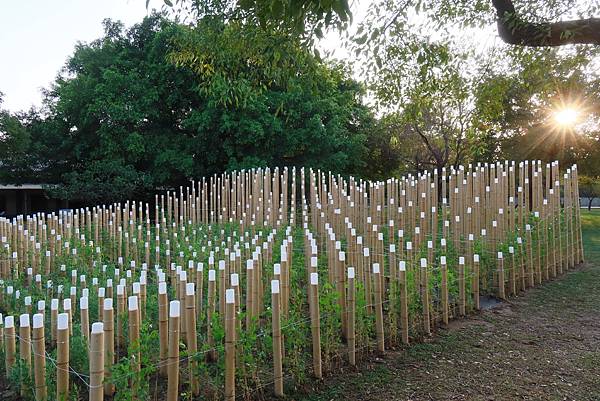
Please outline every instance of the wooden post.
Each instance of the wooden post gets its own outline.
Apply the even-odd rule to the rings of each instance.
[[[226,276],[227,274],[225,270],[225,260],[219,260],[218,263],[219,274],[218,281],[218,286],[219,300],[218,309],[220,321],[224,328],[225,308],[225,303],[226,281]]]
[[[104,361],[104,393],[110,397],[114,392],[114,386],[110,381],[111,370],[114,360],[114,321],[113,298],[105,298],[103,304],[103,317],[104,339],[104,354],[105,352]]]
[[[99,320],[103,318],[104,310],[104,301],[106,293],[106,291],[104,287],[99,287],[97,291],[98,303],[97,308],[98,306],[98,312],[97,310]]]
[[[57,328],[58,310],[59,300],[55,298],[51,300],[51,338],[53,343],[55,343],[57,338]]]
[[[354,267],[348,267],[347,275],[348,279],[347,300],[347,335],[346,333],[348,348],[348,359],[351,366],[356,366],[356,347],[355,318],[356,320],[355,311],[355,271]]]
[[[167,401],[177,401],[179,394],[179,348],[180,302],[176,300],[169,303],[169,332],[168,377]]]
[[[472,286],[474,306],[476,310],[480,310],[480,303],[479,280],[479,270],[480,258],[479,254],[473,254],[473,271]]]
[[[458,263],[458,273],[459,295],[459,312],[460,316],[466,316],[466,294],[465,271],[465,258],[460,255]]]
[[[44,315],[40,313],[33,315],[32,345],[34,357],[34,379],[35,397],[36,401],[46,401],[48,397],[46,381],[46,366],[45,347],[44,324]]]
[[[128,333],[129,341],[128,346],[130,353],[131,368],[133,373],[131,379],[132,398],[136,400],[137,391],[140,385],[138,373],[139,373],[141,369],[140,358],[141,360],[140,349],[140,320],[139,301],[136,295],[128,296]]]
[[[58,315],[57,326],[57,344],[56,381],[57,385],[56,390],[56,397],[58,401],[65,401],[69,400],[69,341],[70,337],[69,328],[69,317],[68,313],[61,313]]]
[[[252,258],[246,261],[246,331],[250,328],[253,318],[254,303],[253,298],[254,274],[254,267]],[[211,284],[209,280],[209,292],[208,296],[210,301],[210,290]],[[210,270],[209,272],[209,279],[210,277]],[[209,307],[210,310],[210,304]]]
[[[441,255],[440,259],[441,279],[441,294],[442,316],[443,324],[446,325],[448,324],[449,314],[448,302],[449,302],[448,296],[448,292],[447,269],[446,256]]]
[[[499,251],[497,254],[498,262],[498,272],[497,270],[498,276],[498,297],[501,299],[506,299],[505,292],[505,279],[504,264],[503,253]]]
[[[402,341],[405,345],[409,343],[408,313],[408,304],[407,287],[406,266],[406,262],[403,260],[399,262],[399,270],[398,279],[400,290],[400,316],[402,335]]]
[[[272,280],[271,283],[272,305],[272,323],[273,345],[274,383],[274,392],[277,397],[281,397],[284,395],[283,384],[282,361],[282,338],[281,333],[280,286],[278,280]]]
[[[311,326],[313,361],[313,370],[315,377],[321,379],[322,375],[321,345],[320,342],[320,313],[319,306],[318,273],[314,272],[310,276],[310,286],[309,290],[310,302]]]
[[[104,387],[103,383],[104,375],[104,330],[102,322],[96,322],[92,324],[90,339],[89,366],[90,380],[89,401],[103,401],[104,395]]]
[[[188,354],[191,357],[188,362],[189,368],[191,392],[195,396],[199,395],[200,388],[196,370],[197,370],[197,363],[195,357],[197,350],[197,339],[196,316],[196,312],[195,308],[196,304],[195,295],[195,284],[192,282],[186,284],[185,295],[186,315],[186,330]]]
[[[522,238],[520,236],[516,238],[517,240],[517,246],[515,251],[518,255],[517,260],[517,266],[515,266],[516,274],[518,273],[517,280],[517,288],[521,291],[525,290],[526,286],[525,260]]]
[[[69,336],[73,335],[72,330],[72,323],[73,319],[72,318],[72,303],[70,298],[66,298],[64,299],[63,300],[63,310],[68,316],[68,320]]]
[[[14,316],[7,316],[4,318],[5,354],[5,367],[6,377],[8,378],[13,367],[16,361],[16,335],[14,321]]]
[[[160,365],[159,372],[161,376],[166,377],[167,373],[168,345],[168,311],[169,303],[167,293],[166,282],[159,282],[158,287],[158,318],[159,340],[159,363]]]
[[[26,365],[29,376],[31,375],[31,334],[30,319],[29,314],[21,314],[19,321],[19,348],[20,360]],[[20,392],[23,398],[26,394],[26,382],[24,379],[21,383],[21,387]]]
[[[80,297],[80,319],[82,336],[89,342],[89,304],[88,297]]]
[[[347,305],[346,306],[345,287],[345,275],[346,271],[345,267],[346,263],[346,255],[344,251],[340,251],[336,250],[338,262],[334,264],[335,272],[334,271],[336,289],[338,293],[338,304],[340,308],[341,314],[342,326],[342,335],[347,341],[347,315],[346,311]],[[339,241],[336,241],[336,246],[341,245]],[[288,291],[289,294],[289,288]]]
[[[118,284],[116,288],[117,297],[116,298],[117,307],[116,312],[116,331],[115,335],[116,341],[116,349],[118,353],[122,346],[126,346],[126,342],[124,336],[124,328],[126,312],[126,305],[127,299],[125,293],[125,284]]]
[[[509,252],[511,260],[510,261],[509,284],[509,292],[511,296],[517,295],[516,294],[516,267],[515,251],[513,246],[509,246]]]
[[[237,324],[236,323],[236,309],[235,300],[236,298],[235,289],[226,289],[225,334],[225,397],[226,401],[235,401],[235,367],[236,349],[235,345]]]
[[[429,282],[428,277],[427,258],[420,258],[421,274],[421,294],[423,317],[423,328],[426,335],[431,335],[430,323],[429,302]]]
[[[372,267],[374,286],[374,290],[375,302],[374,306],[375,312],[377,347],[379,353],[385,353],[385,343],[384,332],[383,315],[382,292],[382,280],[380,270],[380,263],[374,263]]]
[[[213,316],[216,310],[216,272],[214,269],[210,269],[208,276],[208,297],[207,301],[208,305],[207,312],[207,343],[211,348],[208,353],[208,359],[213,362],[217,359],[213,334],[213,328],[212,326]]]
[[[196,310],[199,314],[203,309],[203,290],[204,274],[203,263],[199,262],[196,268],[195,283],[196,281],[195,291],[197,292],[196,299]]]

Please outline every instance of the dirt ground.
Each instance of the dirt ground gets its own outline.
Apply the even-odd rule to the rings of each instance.
[[[588,262],[551,282],[530,290],[498,307],[467,318],[453,321],[448,328],[439,332],[427,343],[413,345],[405,350],[388,353],[384,359],[372,361],[356,372],[349,372],[326,379],[311,395],[289,397],[298,400],[383,400],[426,401],[467,400],[474,401],[527,400],[600,400],[600,266],[598,262],[600,255],[600,213],[593,217],[593,231],[584,232]]]

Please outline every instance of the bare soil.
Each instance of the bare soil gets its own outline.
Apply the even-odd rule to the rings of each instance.
[[[530,290],[509,301],[470,317],[453,321],[448,327],[440,331],[427,343],[415,344],[403,350],[387,353],[385,357],[365,363],[356,371],[333,376],[319,385],[311,395],[292,395],[289,399],[322,400],[444,400],[500,401],[506,400],[600,400],[600,268],[597,264],[587,263],[550,282]]]

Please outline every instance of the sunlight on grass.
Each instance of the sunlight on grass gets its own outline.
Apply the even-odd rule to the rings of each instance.
[[[581,210],[581,216],[582,232],[586,257],[590,257],[592,255],[600,255],[600,209],[592,209],[591,211],[585,210]]]

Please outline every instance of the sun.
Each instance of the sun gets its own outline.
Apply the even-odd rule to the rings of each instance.
[[[564,127],[564,128],[571,127],[577,122],[579,115],[579,111],[575,108],[571,107],[567,107],[562,109],[555,111],[554,115],[554,119],[557,125]]]

